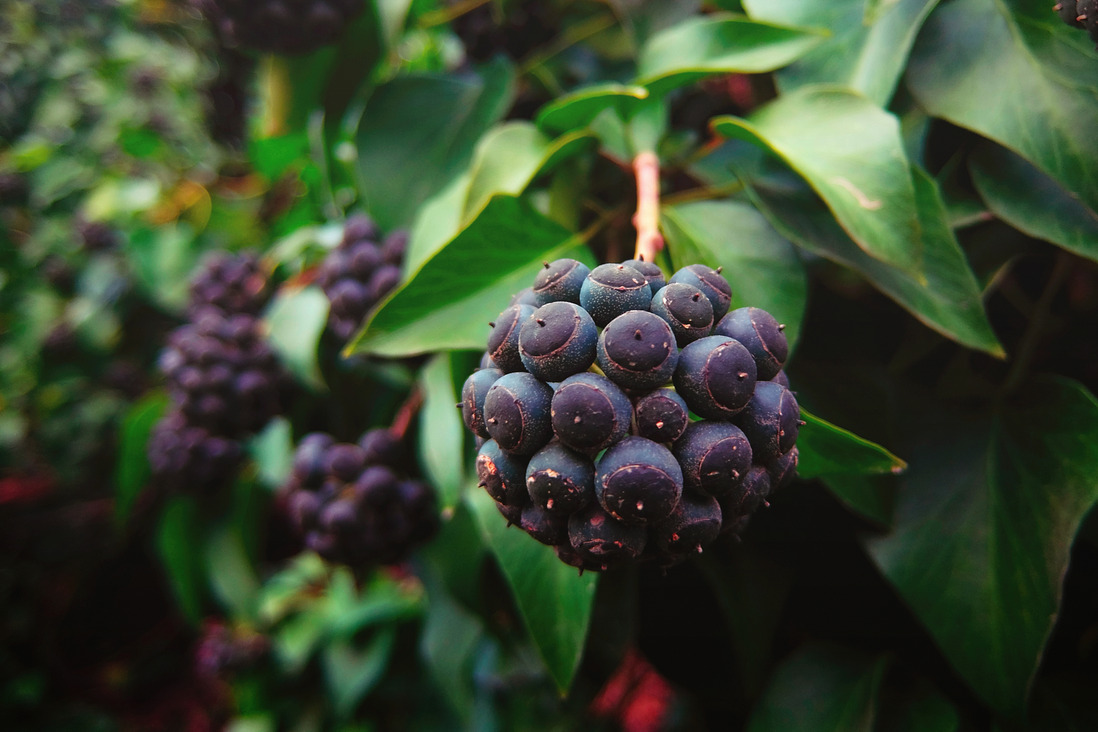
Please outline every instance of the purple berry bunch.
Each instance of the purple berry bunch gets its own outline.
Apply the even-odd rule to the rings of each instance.
[[[475,464],[480,484],[493,498],[503,516],[541,542],[555,547],[561,560],[581,569],[602,570],[641,559],[671,565],[700,550],[721,535],[742,531],[752,513],[795,475],[800,412],[783,370],[789,350],[783,327],[765,310],[749,307],[729,311],[732,290],[720,271],[698,263],[682,268],[667,280],[658,266],[638,259],[591,268],[573,259],[546,263],[531,287],[519,293],[493,323],[482,365],[464,383],[461,406],[465,424],[482,442]]]
[[[252,255],[212,257],[193,280],[189,308],[191,320],[170,333],[159,363],[171,402],[169,412],[154,429],[147,449],[154,475],[164,484],[175,490],[214,492],[231,481],[244,455],[239,441],[263,428],[270,419],[284,411],[291,388],[290,380],[267,341],[257,315],[267,297],[268,282],[258,262]]]
[[[329,434],[317,432],[308,434],[300,442],[295,452],[291,475],[284,489],[291,520],[304,539],[305,545],[329,561],[354,566],[397,564],[405,560],[412,550],[434,536],[439,526],[435,492],[429,485],[404,475],[401,468],[407,461],[402,443],[388,429],[373,429],[365,433],[357,443],[339,443]]]
[[[1061,0],[1053,7],[1063,21],[1070,26],[1086,30],[1092,40],[1098,43],[1098,0]]]
[[[360,214],[347,219],[341,243],[321,262],[315,280],[330,300],[328,327],[339,340],[346,341],[357,331],[370,311],[401,282],[401,270],[408,239],[407,232],[397,231],[383,238],[374,221]]]
[[[293,55],[308,53],[337,40],[348,25],[364,8],[364,0],[195,0],[196,5],[226,45],[259,52]]]

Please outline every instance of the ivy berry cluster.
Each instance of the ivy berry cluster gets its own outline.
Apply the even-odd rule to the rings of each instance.
[[[338,39],[349,23],[360,14],[365,6],[364,0],[192,0],[225,44],[230,46],[260,52],[293,55],[311,52]]]
[[[1053,7],[1062,20],[1071,27],[1086,29],[1091,39],[1098,45],[1098,0],[1062,0]]]
[[[800,412],[782,369],[789,350],[782,326],[766,311],[748,306],[729,312],[732,290],[720,271],[698,263],[682,268],[667,280],[658,266],[640,259],[589,268],[576,260],[562,259],[545,264],[531,288],[521,291],[493,323],[482,365],[463,384],[461,408],[465,425],[482,440],[476,464],[480,484],[496,502],[503,516],[541,542],[555,547],[560,560],[582,569],[600,570],[642,559],[673,565],[725,534],[741,532],[752,513],[795,475]]]
[[[169,488],[207,492],[223,487],[232,478],[244,454],[239,441],[262,428],[271,418],[284,411],[292,383],[266,340],[258,315],[270,295],[268,280],[257,257],[252,254],[222,254],[209,259],[192,283],[189,307],[190,321],[171,332],[158,364],[165,377],[171,404],[168,414],[158,423],[149,440],[148,453],[154,474]]]
[[[403,561],[413,549],[433,537],[439,526],[435,492],[429,485],[400,474],[407,461],[404,447],[391,430],[378,428],[365,432],[357,443],[339,443],[328,433],[314,432],[303,437],[295,452],[291,474],[283,489],[291,520],[309,548],[329,561],[354,566],[381,564],[390,565]]]

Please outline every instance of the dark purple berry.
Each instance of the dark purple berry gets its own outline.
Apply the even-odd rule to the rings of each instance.
[[[771,380],[782,368],[788,355],[788,344],[781,325],[766,311],[758,308],[744,307],[732,311],[722,318],[714,329],[713,334],[733,338],[745,346],[755,359],[758,380]]]
[[[484,403],[488,390],[503,374],[500,370],[492,368],[476,370],[466,380],[462,390],[462,401],[461,405],[463,420],[467,428],[475,434],[486,438],[490,437],[484,419]]]
[[[606,377],[591,373],[581,373],[564,380],[554,393],[551,403],[551,422],[554,433],[566,445],[580,451],[595,452],[607,448],[625,437],[628,433],[632,419],[632,404],[624,392]]]
[[[648,310],[652,294],[644,275],[631,267],[620,264],[602,264],[591,271],[583,282],[580,293],[580,305],[591,314],[594,321],[599,327],[603,327],[616,317],[631,310]]]
[[[366,431],[360,438],[357,444],[364,450],[366,465],[383,465],[395,468],[401,467],[405,458],[405,452],[402,443],[389,429],[381,428],[377,428]]]
[[[523,506],[529,501],[525,481],[528,458],[506,453],[493,439],[482,444],[476,459],[476,469],[480,485],[499,503],[509,506]]]
[[[353,482],[365,467],[365,452],[356,444],[339,443],[328,448],[325,454],[326,466],[326,473],[344,482]]]
[[[687,489],[704,494],[719,496],[732,490],[741,483],[752,464],[752,447],[742,430],[733,424],[721,422],[700,421],[691,423],[672,449],[681,466],[684,482]]]
[[[717,500],[713,497],[685,494],[668,517],[654,525],[651,531],[652,537],[659,548],[673,554],[700,553],[704,547],[713,542],[720,534],[722,523],[722,512]]]
[[[659,444],[640,437],[628,437],[606,451],[598,463],[596,474],[596,495],[601,506],[618,520],[628,523],[653,523],[668,516],[681,497],[683,489],[683,472],[671,451]]]
[[[796,399],[789,390],[777,383],[769,381],[760,381],[756,386],[754,395],[744,410],[737,416],[736,421],[751,442],[756,462],[770,464],[794,447],[799,430],[800,412]]]
[[[512,296],[509,305],[527,305],[533,308],[540,307],[543,303],[538,298],[530,286],[519,291]]]
[[[550,413],[550,405],[554,393],[551,387],[527,372],[517,372],[503,375],[490,387],[485,398],[484,417],[487,429],[492,438],[505,450],[519,454],[530,455],[549,442],[553,434]]]
[[[294,454],[292,469],[293,476],[305,487],[318,487],[323,481],[327,467],[326,451],[336,442],[333,437],[325,433],[316,432],[308,434],[302,438]]]
[[[634,310],[618,316],[605,327],[599,338],[596,357],[599,366],[608,377],[624,389],[645,390],[665,385],[671,378],[679,359],[679,352],[670,326],[662,318],[648,311]]]
[[[785,487],[795,478],[799,459],[799,449],[795,447],[778,458],[773,464],[769,466],[772,490],[776,491]]]
[[[682,282],[669,284],[654,295],[651,307],[651,311],[666,321],[670,326],[680,347],[709,335],[714,323],[711,303],[699,289],[691,285]]]
[[[730,419],[745,407],[754,393],[756,381],[756,364],[749,351],[737,341],[723,336],[710,336],[691,343],[682,349],[677,367],[673,377],[676,390],[696,414],[709,419]]]
[[[551,545],[558,545],[568,540],[568,515],[550,511],[535,503],[530,503],[522,508],[519,524],[524,531],[542,544]]]
[[[646,261],[642,259],[628,259],[621,264],[634,268],[644,276],[649,285],[650,290],[653,296],[663,287],[666,285],[666,279],[664,274],[660,267],[654,263]]]
[[[546,263],[535,279],[532,291],[538,303],[544,305],[552,302],[563,301],[579,304],[580,291],[584,281],[590,272],[590,268],[577,260],[565,258]]]
[[[587,370],[594,361],[599,334],[594,322],[584,309],[570,302],[553,302],[539,308],[521,324],[519,336],[520,358],[527,371],[543,381],[560,381],[570,376]]]
[[[606,569],[611,566],[638,558],[644,550],[647,534],[645,527],[640,524],[626,524],[619,521],[602,509],[597,502],[593,502],[584,509],[570,516],[568,520],[568,536],[570,544],[580,556],[592,563],[588,568]]]
[[[506,373],[523,371],[524,367],[519,348],[519,337],[522,324],[533,314],[535,307],[528,305],[516,304],[507,307],[491,324],[492,330],[488,339],[488,353],[499,369]]]
[[[551,513],[560,514],[573,513],[594,499],[595,466],[589,458],[558,443],[551,443],[531,457],[526,473],[526,487],[532,502]]]
[[[692,285],[702,291],[712,304],[714,321],[719,321],[728,311],[731,299],[731,289],[726,279],[721,275],[720,271],[701,264],[693,264],[685,267],[676,272],[669,281],[669,284],[681,282]]]
[[[651,392],[637,400],[634,405],[637,435],[661,443],[672,443],[680,437],[690,422],[687,404],[673,389],[665,388]]]

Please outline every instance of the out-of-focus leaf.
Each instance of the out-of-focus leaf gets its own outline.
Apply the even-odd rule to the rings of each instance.
[[[1027,692],[1058,611],[1072,540],[1085,515],[1098,499],[1098,401],[1078,383],[1060,379],[1044,379],[1027,384],[1010,403],[990,414],[953,413],[941,405],[920,403],[908,425],[910,469],[899,481],[895,528],[890,535],[869,541],[869,551],[881,570],[933,636],[945,656],[976,693],[1005,718],[1022,719]]]
[[[421,461],[433,486],[439,491],[441,508],[452,508],[458,501],[466,473],[464,465],[464,444],[465,430],[460,410],[454,407],[461,397],[455,387],[454,358],[453,353],[445,352],[434,356],[421,370],[420,387],[424,396],[424,402],[420,414],[420,424],[418,446]]]
[[[206,584],[206,572],[202,560],[202,537],[199,517],[194,499],[188,496],[179,496],[170,500],[164,507],[157,530],[157,549],[181,608],[188,620],[196,624],[201,620]]]
[[[477,650],[486,639],[483,623],[472,613],[464,608],[445,592],[444,586],[439,578],[430,576],[426,579],[430,600],[420,641],[420,650],[427,662],[432,677],[461,718],[468,722],[474,714],[475,689],[473,673]]]
[[[723,267],[722,273],[732,287],[732,308],[751,306],[767,310],[786,326],[785,334],[791,346],[797,343],[807,295],[807,276],[793,245],[778,234],[755,208],[738,201],[709,201],[676,205],[662,208],[663,225],[674,267],[679,268],[697,262]]]
[[[913,50],[906,82],[919,104],[931,114],[988,137],[1021,155],[1053,178],[1091,210],[1098,210],[1098,169],[1093,164],[1094,130],[1098,128],[1098,79],[1093,73],[1098,57],[1085,35],[1058,22],[1048,5],[1037,0],[1013,0],[993,3],[986,0],[956,0],[941,5],[926,21]]]
[[[818,83],[833,83],[860,92],[882,108],[887,105],[903,72],[914,40],[926,18],[939,0],[890,0],[886,2],[868,3],[864,0],[784,0],[780,3],[769,0],[745,0],[743,4],[753,19],[789,25],[826,28],[832,35],[792,64],[778,72],[779,87],[784,91]]]
[[[168,223],[153,229],[142,228],[132,231],[126,239],[126,252],[139,285],[152,300],[171,310],[181,310],[186,303],[191,272],[198,263],[202,252],[189,225],[178,223]]]
[[[420,204],[463,171],[471,158],[475,144],[484,132],[505,113],[510,103],[513,72],[506,63],[500,62],[484,67],[480,76],[404,75],[379,86],[371,96],[357,130],[359,188],[367,210],[384,231],[410,225]]]
[[[639,51],[637,83],[657,93],[688,85],[708,75],[730,73],[766,73],[785,66],[803,55],[819,43],[823,37],[815,32],[753,21],[745,17],[721,13],[699,17],[680,23],[653,36]]]
[[[324,387],[317,360],[317,349],[319,341],[327,322],[329,307],[328,297],[318,288],[312,286],[299,289],[281,288],[267,311],[266,320],[269,341],[282,361],[294,375],[314,388],[319,389]]]
[[[888,663],[882,658],[874,659],[836,647],[815,645],[806,647],[784,663],[776,672],[767,691],[754,710],[747,728],[748,732],[873,732],[878,696]]]
[[[294,449],[291,423],[285,417],[278,417],[271,420],[268,424],[249,444],[250,452],[257,466],[259,479],[269,488],[275,488],[284,484],[289,475],[292,466]]]
[[[800,455],[798,474],[805,479],[831,475],[851,475],[900,474],[908,465],[901,459],[882,447],[811,414],[802,408],[801,415],[806,424],[801,427],[797,442]]]
[[[636,103],[649,95],[646,87],[625,85],[613,83],[605,83],[584,87],[559,97],[542,107],[537,114],[536,121],[538,127],[545,131],[561,133],[585,127],[606,109],[614,110],[621,116],[625,118]]]
[[[212,532],[205,543],[205,559],[211,586],[219,599],[230,609],[234,618],[251,620],[255,617],[256,605],[260,592],[260,582],[249,560],[241,534],[241,528],[233,522],[226,522]]]
[[[120,426],[118,454],[115,471],[116,501],[115,508],[117,521],[125,522],[140,492],[149,478],[151,471],[146,452],[149,437],[156,423],[168,408],[168,398],[163,393],[156,393],[144,398],[129,409]]]
[[[543,261],[565,256],[591,261],[591,256],[574,236],[538,212],[529,204],[517,198],[500,196],[492,199],[476,218],[452,240],[421,266],[373,315],[349,349],[353,353],[363,352],[386,356],[400,356],[449,349],[482,350],[486,341],[489,321],[508,305],[511,294],[531,284]]]
[[[969,168],[973,182],[981,196],[995,215],[1030,236],[1048,241],[1089,259],[1098,260],[1098,214],[1064,189],[1059,183],[1023,158],[1004,148],[985,142],[975,149],[969,158]]]
[[[722,116],[713,120],[713,129],[723,135],[744,140],[771,150],[806,180],[827,205],[850,238],[867,254],[921,279],[923,256],[916,195],[897,119],[861,95],[835,88],[806,87],[781,96],[746,119]]]
[[[379,628],[364,649],[359,649],[349,640],[337,640],[325,646],[322,657],[325,678],[336,715],[341,718],[349,717],[363,697],[380,681],[388,665],[396,640],[396,629],[392,627]]]
[[[550,547],[541,544],[514,527],[508,528],[491,498],[483,489],[466,491],[466,499],[511,588],[528,633],[561,693],[565,693],[571,685],[584,647],[596,585],[595,573],[578,574],[577,570],[561,562]]]

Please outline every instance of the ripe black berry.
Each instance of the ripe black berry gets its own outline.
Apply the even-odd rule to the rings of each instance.
[[[584,281],[591,270],[585,264],[573,259],[564,258],[546,263],[535,279],[532,291],[538,303],[542,305],[558,301],[563,301],[579,304],[580,291]]]
[[[737,416],[736,421],[750,441],[756,462],[770,464],[794,446],[799,430],[800,414],[798,404],[790,391],[776,382],[760,381],[756,386],[754,395],[744,410]]]
[[[712,305],[702,291],[692,285],[680,282],[668,285],[660,290],[654,295],[651,307],[651,311],[666,321],[670,326],[680,347],[709,335],[714,325]]]
[[[405,453],[404,446],[391,430],[384,428],[376,428],[367,431],[360,438],[358,442],[359,447],[364,451],[366,463],[370,465],[382,465],[394,468],[401,468],[405,459]]]
[[[605,453],[597,465],[596,478],[596,495],[601,506],[616,519],[628,523],[653,523],[668,516],[681,497],[683,488],[683,472],[671,452],[664,446],[641,437],[627,437]]]
[[[524,367],[520,351],[519,341],[521,326],[533,313],[535,309],[532,305],[514,304],[507,307],[491,324],[492,330],[488,339],[488,354],[497,367],[505,373],[523,371]]]
[[[269,298],[268,276],[257,256],[251,253],[235,254],[219,253],[207,259],[200,271],[192,281],[190,289],[190,311],[195,314],[207,307],[213,307],[227,315],[240,313],[258,316]]]
[[[202,427],[194,425],[182,413],[174,412],[169,414],[156,425],[148,441],[147,452],[151,469],[158,482],[170,490],[185,491],[193,493],[211,493],[225,489],[230,485],[243,459],[243,451],[239,442],[210,432]]]
[[[661,386],[669,381],[679,360],[679,352],[670,326],[662,318],[648,311],[634,310],[618,316],[605,327],[599,338],[596,358],[600,367],[609,378],[623,388],[634,390],[646,390]]]
[[[467,378],[462,390],[462,401],[461,405],[463,420],[467,428],[478,436],[486,438],[491,437],[484,421],[484,403],[488,390],[503,374],[500,370],[493,368],[483,368],[474,372]]]
[[[589,458],[558,443],[551,443],[531,457],[526,473],[526,485],[531,501],[535,504],[554,514],[567,514],[575,512],[594,499],[595,466]]]
[[[714,321],[718,321],[727,313],[731,298],[731,289],[728,283],[719,271],[702,264],[694,264],[683,268],[676,272],[669,281],[669,284],[681,282],[695,286],[705,294],[712,304]]]
[[[551,387],[527,372],[517,372],[503,375],[490,387],[485,398],[484,417],[487,429],[492,438],[505,450],[529,456],[548,443],[553,434],[550,418],[550,405],[554,393]]]
[[[481,447],[476,460],[476,469],[480,485],[499,503],[508,506],[521,506],[526,504],[529,500],[525,482],[528,458],[508,453],[501,448],[495,440],[488,440]]]
[[[1060,0],[1055,7],[1055,9],[1062,21],[1070,26],[1078,28],[1085,28],[1084,22],[1077,19],[1081,13],[1080,7],[1083,3],[1076,0]]]
[[[717,500],[710,496],[691,495],[686,493],[669,516],[652,527],[652,537],[659,548],[671,554],[700,553],[703,547],[709,544],[719,536],[722,524],[722,512]]]
[[[759,308],[743,307],[730,312],[719,322],[713,331],[714,335],[726,336],[735,339],[745,346],[755,359],[758,380],[771,380],[782,368],[788,355],[788,345],[783,326],[779,324],[770,313]]]
[[[730,491],[740,484],[752,464],[752,446],[740,428],[729,423],[710,421],[692,422],[672,449],[681,466],[684,482],[688,489],[705,494],[719,496]]]
[[[696,414],[709,419],[729,419],[745,407],[754,392],[757,372],[755,362],[749,351],[737,341],[723,336],[710,336],[689,344],[683,348],[673,377],[676,390]]]
[[[628,433],[632,419],[632,404],[622,390],[604,376],[592,373],[581,373],[564,380],[553,395],[551,403],[551,422],[553,430],[562,443],[577,450],[590,452],[605,449],[625,437]]]
[[[799,459],[799,449],[795,447],[778,458],[773,464],[769,466],[771,485],[772,490],[776,491],[785,487],[791,482],[796,475],[796,471]]]
[[[621,264],[603,264],[592,270],[583,283],[580,293],[580,305],[590,313],[595,323],[600,327],[604,327],[612,320],[622,314],[631,310],[648,310],[652,294],[644,275],[631,267]]]
[[[567,514],[554,512],[537,503],[532,502],[525,505],[521,511],[519,525],[527,533],[542,544],[557,545],[567,541],[568,519]]]
[[[570,376],[587,370],[594,361],[599,334],[593,320],[586,310],[571,302],[552,302],[539,308],[521,324],[519,335],[520,358],[527,371],[543,381],[560,381]]]
[[[579,555],[591,563],[590,568],[605,569],[613,565],[638,558],[644,550],[648,534],[642,524],[627,524],[617,520],[601,508],[598,503],[593,502],[584,509],[571,515],[568,520],[567,531],[570,544]]]
[[[635,401],[634,410],[636,421],[636,431],[639,436],[661,443],[670,443],[680,438],[689,423],[689,412],[685,401],[672,389],[664,388],[652,392]]]
[[[634,268],[644,276],[649,285],[650,290],[653,296],[663,287],[666,285],[666,279],[663,272],[657,264],[640,259],[628,259],[621,264]]]

